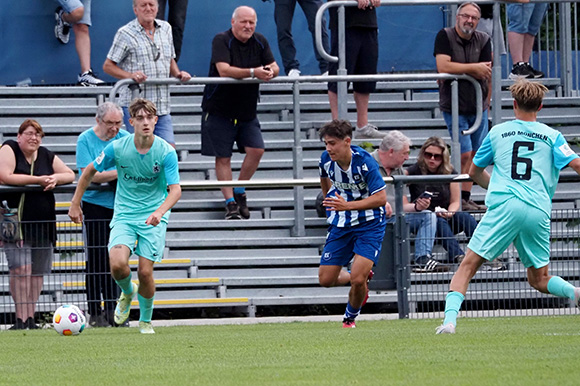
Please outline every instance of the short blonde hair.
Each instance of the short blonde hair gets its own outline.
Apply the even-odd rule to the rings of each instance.
[[[519,109],[526,112],[535,112],[539,110],[542,104],[543,99],[548,90],[543,84],[536,82],[531,82],[524,79],[520,79],[513,84],[509,88],[512,96],[516,101]]]

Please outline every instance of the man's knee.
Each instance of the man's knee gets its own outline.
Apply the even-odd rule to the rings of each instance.
[[[66,21],[72,24],[76,23],[82,19],[84,15],[84,7],[79,7],[72,11],[64,18],[68,19]]]

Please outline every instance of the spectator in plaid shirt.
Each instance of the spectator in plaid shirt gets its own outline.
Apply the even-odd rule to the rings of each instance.
[[[158,0],[133,0],[133,8],[136,18],[118,30],[103,66],[103,70],[108,74],[119,79],[132,79],[139,84],[150,78],[167,78],[172,76],[186,82],[192,77],[189,73],[180,70],[176,62],[171,27],[167,22],[155,19],[158,11]],[[158,107],[158,119],[154,133],[175,147],[175,143],[170,112],[169,85],[143,85],[141,88],[143,97],[152,101]],[[130,87],[123,87],[120,92],[119,104],[123,107],[125,126],[129,132],[135,132],[128,120],[128,106],[132,98]]]

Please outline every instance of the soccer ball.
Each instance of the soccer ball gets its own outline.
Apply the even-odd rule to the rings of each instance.
[[[80,334],[84,330],[86,322],[86,318],[83,312],[75,305],[63,305],[54,312],[53,321],[53,327],[59,334],[67,336]]]

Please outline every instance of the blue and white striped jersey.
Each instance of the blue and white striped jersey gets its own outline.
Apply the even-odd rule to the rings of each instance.
[[[348,201],[362,200],[386,188],[385,184],[379,171],[379,166],[369,153],[357,146],[351,146],[352,157],[350,166],[347,170],[343,170],[336,162],[332,161],[326,150],[322,153],[319,165],[320,178],[329,178],[332,182],[332,186],[327,194],[327,197],[334,196],[338,194]],[[359,224],[377,219],[381,221],[385,221],[385,211],[383,206],[377,208],[360,211],[327,211],[327,222],[332,225],[339,227],[347,227],[359,225]]]

